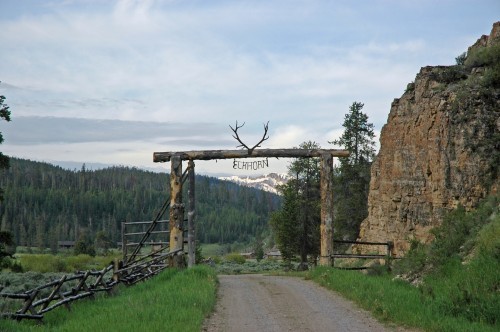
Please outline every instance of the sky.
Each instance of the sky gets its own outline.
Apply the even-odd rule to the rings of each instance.
[[[0,0],[0,95],[4,95],[12,113],[12,122],[0,121],[0,128],[5,140],[0,146],[0,151],[9,156],[78,167],[84,163],[91,168],[106,165],[119,165],[169,171],[170,163],[153,163],[153,152],[234,149],[240,144],[234,140],[229,125],[246,123],[238,132],[245,143],[251,147],[262,138],[265,123],[269,122],[269,139],[262,144],[262,148],[293,148],[305,141],[313,141],[325,148],[340,148],[328,143],[341,135],[344,117],[353,102],[361,102],[378,136],[387,119],[393,99],[400,97],[422,67],[430,65],[449,65],[482,35],[490,33],[492,24],[500,19],[500,1],[496,0],[361,0],[357,1],[299,0],[254,1],[196,0]],[[284,173],[290,159],[269,159],[269,168],[252,171],[233,170],[233,160],[196,161],[196,173],[215,175],[254,175],[270,172]]]

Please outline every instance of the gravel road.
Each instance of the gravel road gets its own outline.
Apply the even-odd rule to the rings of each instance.
[[[204,322],[203,331],[210,332],[221,331],[225,332],[268,331],[357,331],[405,331],[402,329],[390,329],[379,323],[366,312],[358,308],[351,302],[330,291],[317,285],[313,282],[294,277],[269,276],[257,275],[221,275],[218,296],[218,302],[215,312]]]

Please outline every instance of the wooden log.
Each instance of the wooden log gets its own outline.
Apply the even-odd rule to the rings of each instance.
[[[92,296],[93,296],[94,292],[87,292],[74,296],[68,297],[46,308],[47,309],[40,310],[39,314],[43,314],[54,309],[59,306],[64,305],[68,306],[70,302],[87,297]]]
[[[337,258],[351,258],[370,259],[384,259],[388,256],[385,255],[375,254],[333,254],[332,257]]]
[[[147,233],[151,235],[152,234],[162,234],[169,233],[169,231],[167,230],[163,231],[153,231],[149,232],[149,233],[145,231],[143,232],[126,233],[123,235],[127,236],[142,235],[143,235]],[[146,242],[145,244],[147,244]]]
[[[169,217],[170,225],[169,223],[170,233],[170,251],[181,249],[183,249],[183,232],[184,210],[184,206],[182,203],[182,179],[183,175],[182,170],[182,159],[177,155],[172,157],[171,163],[170,184],[170,212]],[[172,267],[183,267],[183,257],[175,255],[170,257],[169,264]]]
[[[332,242],[336,243],[351,244],[374,245],[382,245],[389,246],[390,244],[390,242],[375,242],[359,241],[341,240],[335,240]]]
[[[36,319],[40,320],[43,319],[43,315],[35,314],[26,314],[8,313],[2,313],[1,315],[0,313],[0,317],[5,318],[15,319],[19,320],[24,319]]]
[[[188,175],[189,179],[188,196],[189,201],[188,222],[188,267],[193,267],[196,261],[195,252],[196,239],[195,238],[195,175],[194,170],[195,164],[191,159],[188,164],[189,170]]]
[[[63,275],[59,282],[54,288],[51,293],[46,299],[45,303],[43,303],[42,308],[42,310],[46,308],[54,298],[57,295],[62,296],[60,297],[64,296],[59,293],[60,289],[64,283],[67,277],[66,275]],[[34,306],[37,304],[33,304]]]
[[[164,152],[154,152],[153,157],[154,162],[169,162],[173,156],[178,156],[182,160],[205,160],[222,159],[245,158],[273,157],[280,158],[304,158],[319,157],[325,154],[329,154],[333,157],[348,157],[350,151],[334,149],[259,149],[257,150],[253,150],[250,154],[248,150],[216,150],[194,151]]]
[[[170,221],[168,220],[159,220],[157,221],[148,221],[130,222],[125,222],[122,224],[129,225],[136,225],[149,224],[147,225],[154,223],[159,224],[163,223],[167,223]]]
[[[331,256],[333,253],[333,178],[333,161],[331,153],[322,153],[320,162],[321,166],[320,172],[321,204],[320,243],[320,260],[319,264],[323,266],[333,266],[333,261]]]
[[[3,293],[2,294],[1,292],[0,297],[14,299],[28,299],[30,296],[31,295],[23,293],[21,294]]]

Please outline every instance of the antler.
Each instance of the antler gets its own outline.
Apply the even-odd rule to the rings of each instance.
[[[229,126],[234,133],[233,138],[234,138],[241,144],[236,147],[243,147],[247,149],[249,154],[253,154],[252,153],[255,148],[262,146],[260,144],[265,141],[269,139],[269,136],[267,135],[268,131],[269,120],[265,125],[264,123],[264,133],[262,139],[255,145],[251,148],[248,147],[240,138],[237,132],[238,130],[239,129],[245,125],[245,121],[242,125],[238,126],[238,122],[236,120],[236,125],[234,129],[230,124]]]
[[[241,126],[238,126],[238,122],[236,120],[236,128],[233,128],[230,124],[229,126],[234,133],[236,135],[231,135],[240,143],[242,143],[236,147],[244,147],[248,150],[250,150],[250,149],[246,144],[242,142],[238,135],[237,130],[244,126],[245,125],[245,121]]]

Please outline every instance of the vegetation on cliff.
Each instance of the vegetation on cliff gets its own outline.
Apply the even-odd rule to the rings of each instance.
[[[442,72],[448,77],[447,83],[456,83],[451,89],[457,94],[451,108],[453,115],[452,119],[456,123],[467,123],[471,126],[465,133],[466,148],[473,154],[477,154],[487,166],[485,174],[481,178],[482,184],[489,189],[498,179],[500,166],[500,132],[497,127],[497,121],[500,117],[500,44],[495,44],[491,46],[471,48],[462,64],[450,67]],[[479,104],[483,107],[478,121],[471,121],[477,114],[475,110]],[[478,139],[478,134],[482,136]]]

